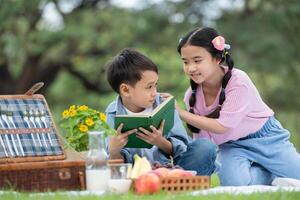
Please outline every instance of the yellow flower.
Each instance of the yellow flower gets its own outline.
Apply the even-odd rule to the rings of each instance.
[[[82,132],[87,132],[88,130],[88,126],[84,125],[85,124],[80,124],[79,126],[79,130]]]
[[[77,111],[75,110],[70,110],[69,113],[70,116],[72,117],[76,115],[77,113]]]
[[[94,124],[94,122],[92,118],[88,118],[85,120],[85,124],[89,126],[95,125]]]
[[[103,113],[101,111],[99,115],[100,119],[100,120],[105,121],[106,121],[106,115]]]
[[[88,106],[84,105],[80,106],[79,106],[78,110],[80,111],[84,111],[88,109]]]
[[[69,111],[68,110],[64,110],[62,114],[62,117],[65,118],[69,117]]]
[[[61,124],[62,128],[64,128],[66,132],[69,132],[73,134],[66,134],[66,138],[69,144],[78,151],[88,150],[88,141],[86,140],[87,136],[86,134],[90,131],[98,129],[102,129],[107,130],[107,134],[104,136],[111,135],[115,135],[115,131],[108,126],[106,122],[107,118],[105,112],[101,112],[97,110],[91,108],[86,105],[71,105],[61,113],[62,117]]]
[[[72,111],[70,110],[75,110],[76,108],[75,104],[74,106],[73,104],[72,106],[70,106],[69,110]]]

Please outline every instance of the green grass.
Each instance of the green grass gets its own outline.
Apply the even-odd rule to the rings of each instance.
[[[300,192],[290,192],[256,193],[249,195],[242,195],[220,194],[215,194],[205,195],[193,196],[188,193],[174,194],[168,194],[162,193],[154,195],[150,195],[140,196],[130,193],[126,195],[106,195],[102,196],[88,195],[89,196],[70,195],[58,193],[44,194],[22,193],[17,193],[10,192],[0,195],[0,200],[103,200],[101,199],[110,200],[116,200],[114,199],[123,200],[150,200],[154,199],[175,200],[188,200],[192,199],[203,200],[211,200],[215,199],[222,200],[243,200],[247,199],[252,200],[256,199],[267,200],[285,200],[296,199],[294,200],[300,199]]]
[[[2,193],[0,191],[0,200],[103,200],[116,200],[150,200],[155,199],[162,200],[188,200],[192,199],[199,200],[243,200],[247,199],[252,200],[256,199],[267,200],[296,200],[300,199],[300,192],[274,192],[254,193],[250,195],[237,195],[225,193],[221,194],[216,194],[202,195],[192,196],[190,192],[173,194],[169,194],[162,192],[158,194],[152,195],[146,195],[142,196],[140,195],[136,195],[131,192],[125,195],[107,194],[102,196],[92,195],[82,195],[71,193],[68,194],[64,192],[44,193],[28,193],[20,192],[9,191]],[[214,173],[211,178],[211,186],[214,187],[219,186],[219,179]]]
[[[220,185],[219,179],[217,175],[216,174],[212,174],[211,179],[211,187],[215,187]]]

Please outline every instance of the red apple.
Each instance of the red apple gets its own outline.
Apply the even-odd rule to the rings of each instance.
[[[186,177],[191,176],[195,176],[193,173],[186,171],[185,170],[183,176]]]
[[[156,174],[161,178],[167,177],[169,172],[170,172],[170,169],[163,167],[159,168],[158,168],[152,171],[152,172]]]
[[[168,177],[183,177],[192,176],[194,175],[190,172],[186,171],[182,169],[175,169],[171,170],[168,174]]]
[[[142,175],[137,178],[134,183],[135,190],[137,194],[153,194],[159,191],[160,189],[160,181],[159,176],[151,172],[148,173],[143,175]]]
[[[168,177],[181,177],[183,175],[184,171],[185,170],[179,169],[173,169],[168,173]]]

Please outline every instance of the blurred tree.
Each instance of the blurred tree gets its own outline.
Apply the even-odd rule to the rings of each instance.
[[[56,115],[68,105],[85,103],[103,109],[114,95],[106,82],[104,66],[106,62],[122,49],[126,47],[135,47],[153,59],[158,65],[160,69],[160,79],[159,88],[164,91],[182,94],[186,84],[179,85],[178,78],[182,71],[176,50],[178,36],[185,23],[175,24],[168,17],[171,12],[166,12],[157,5],[150,4],[141,9],[123,9],[117,7],[106,0],[46,0],[40,1],[36,0],[28,1],[0,0],[0,94],[23,93],[36,82],[43,81],[45,85],[41,92],[46,95]],[[56,20],[51,22],[46,15],[50,15]]]
[[[300,54],[298,49],[300,45],[300,41],[298,37],[300,33],[300,25],[298,21],[300,18],[300,3],[296,0],[290,0],[286,1],[280,0],[246,0],[243,9],[234,12],[226,13],[218,22],[219,29],[226,34],[233,47],[233,52],[238,52],[236,56],[236,62],[242,66],[246,64],[247,71],[254,73],[255,81],[263,91],[264,96],[272,107],[284,111],[294,111],[299,112],[296,108],[300,108],[300,95],[298,91],[298,84],[300,81]]]
[[[108,87],[104,78],[104,63],[124,47],[138,47],[157,50],[157,47],[163,48],[170,53],[169,49],[174,50],[177,40],[176,27],[172,27],[165,13],[149,8],[142,11],[132,11],[116,8],[107,1],[102,0],[76,1],[64,1],[50,0],[40,1],[36,0],[30,1],[1,1],[0,20],[0,86],[0,93],[22,93],[34,83],[40,81],[45,81],[45,85],[43,93],[53,84],[62,70],[63,70],[77,79],[88,90],[97,92],[103,94],[110,92]],[[43,17],[46,13],[45,8],[50,5],[54,7],[54,11],[58,12],[62,25],[59,29],[51,28],[51,24],[47,24]],[[64,12],[62,4],[65,2],[70,4],[74,7],[68,12]]]
[[[43,22],[44,8],[51,2],[59,12],[58,1],[13,1],[9,1],[1,1],[0,14],[0,59],[0,85],[0,93],[22,93],[34,83],[42,80],[46,83],[43,89],[46,90],[53,82],[61,70],[64,69],[82,81],[86,88],[103,92],[107,92],[107,89],[99,87],[98,83],[89,79],[76,70],[73,59],[76,55],[80,56],[87,55],[93,55],[97,54],[100,56],[104,53],[101,49],[96,47],[88,49],[78,49],[78,41],[82,39],[77,37],[80,33],[78,34],[79,27],[73,32],[64,29],[60,31],[54,31],[38,25]],[[60,12],[64,20],[68,21],[73,13],[91,9],[101,1],[81,1],[73,10],[71,13],[67,14]]]

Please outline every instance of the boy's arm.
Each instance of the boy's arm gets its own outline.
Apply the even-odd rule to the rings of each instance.
[[[109,145],[108,149],[109,147],[110,158],[113,159],[119,159],[124,157],[120,154],[121,151],[127,143],[128,141],[128,136],[131,134],[135,133],[138,130],[136,129],[130,130],[123,133],[121,131],[123,127],[123,124],[122,124],[116,129],[117,135],[115,136],[110,137]]]
[[[108,153],[110,159],[123,159],[125,163],[133,163],[133,157],[128,149],[123,148],[119,153],[114,152],[110,152],[109,149],[110,140],[109,136],[106,140],[106,150]],[[113,106],[115,106],[111,104],[111,105],[110,104],[106,110],[107,121],[108,125],[112,128],[114,128],[114,124],[115,112],[109,112],[111,106]]]
[[[120,152],[121,152],[121,150],[119,151],[113,151],[110,146],[112,141],[115,139],[111,138],[109,140],[108,150],[109,154],[109,158],[112,159],[122,159],[124,162],[124,158]]]
[[[171,155],[175,161],[180,155],[186,151],[188,143],[192,140],[191,139],[188,135],[182,123],[176,110],[175,109],[174,118],[174,125],[172,129],[169,132],[166,138],[171,144],[172,152],[172,154],[166,154],[162,149],[158,148],[157,149],[157,150],[153,152],[153,154],[155,161],[159,161],[161,164],[165,164],[170,163],[170,157]]]
[[[160,150],[161,150],[167,155],[171,155],[173,154],[173,150],[172,143],[168,140],[164,138],[163,138],[157,146]]]
[[[160,125],[159,129],[157,129],[153,126],[149,126],[152,130],[152,132],[145,129],[141,127],[138,129],[143,132],[142,133],[138,132],[137,135],[137,137],[147,142],[148,143],[156,146],[161,150],[167,155],[172,155],[172,145],[170,141],[166,139],[163,135],[163,131],[165,122],[165,120],[163,120]]]

